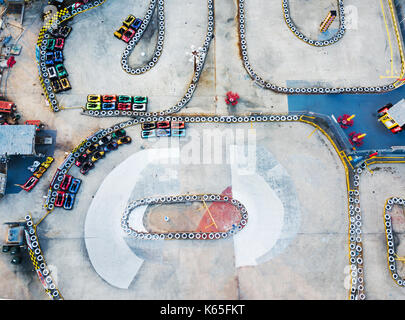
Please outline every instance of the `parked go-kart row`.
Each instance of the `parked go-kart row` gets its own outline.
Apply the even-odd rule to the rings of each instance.
[[[170,121],[164,120],[166,121],[150,122],[146,122],[142,123],[142,130],[141,134],[142,138],[161,137],[185,137],[185,121]]]
[[[136,32],[142,24],[142,20],[130,14],[122,23],[122,25],[119,29],[114,32],[114,36],[122,40],[127,43],[133,38]]]
[[[146,111],[148,101],[148,97],[138,96],[133,97],[128,95],[96,95],[92,94],[87,96],[86,110],[111,110],[134,111],[138,111],[142,112]]]
[[[95,143],[89,146],[76,160],[75,165],[80,168],[80,172],[85,176],[90,170],[94,168],[94,163],[101,159],[105,157],[105,154],[109,152],[118,149],[119,145],[127,144],[131,143],[132,139],[126,135],[126,132],[123,128],[109,135],[105,136]]]
[[[57,29],[49,32],[52,37],[48,38],[46,47],[45,62],[47,69],[48,76],[51,81],[51,85],[55,93],[58,93],[62,91],[66,91],[71,89],[70,83],[68,79],[68,74],[64,66],[63,61],[64,61],[63,52],[64,42],[66,38],[71,32],[72,28],[68,26],[62,26]]]
[[[32,176],[28,178],[24,185],[16,184],[16,185],[20,187],[24,190],[28,192],[32,190],[38,182],[39,180],[46,171],[54,160],[54,158],[52,157],[47,157],[47,158],[44,162],[40,163],[37,161],[33,162],[35,163],[28,169],[34,174]]]
[[[76,195],[79,189],[81,184],[81,180],[73,177],[70,175],[65,174],[62,181],[60,185],[60,190],[57,191],[57,193],[55,201],[55,207],[62,207],[67,210],[72,210]]]

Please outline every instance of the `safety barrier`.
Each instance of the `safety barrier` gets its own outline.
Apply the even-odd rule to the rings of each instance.
[[[164,4],[164,0],[151,0],[146,14],[143,19],[142,23],[140,27],[136,32],[133,38],[128,43],[122,56],[121,63],[123,70],[129,74],[134,75],[139,75],[144,73],[148,71],[155,66],[159,59],[162,53],[165,35],[165,25]],[[143,65],[135,68],[129,66],[128,62],[128,58],[131,54],[140,40],[144,32],[147,28],[156,8],[156,3],[157,1],[158,13],[158,37],[156,46],[154,51],[153,56],[150,60]]]
[[[397,80],[390,84],[381,86],[375,86],[365,87],[361,86],[353,87],[304,87],[300,88],[296,87],[288,87],[278,86],[265,80],[255,72],[249,61],[247,49],[246,31],[245,20],[246,20],[245,13],[245,4],[246,0],[238,0],[238,15],[237,15],[239,23],[239,48],[243,63],[245,69],[253,81],[261,88],[271,90],[275,92],[292,95],[297,94],[358,94],[381,93],[392,91],[405,83]],[[402,78],[404,74],[405,63],[402,44],[399,33],[395,10],[392,4],[392,0],[387,0],[390,5],[390,10],[398,43],[401,59],[402,68],[400,77]]]
[[[237,200],[227,196],[216,194],[185,194],[183,195],[155,197],[150,197],[130,202],[124,211],[121,220],[121,227],[127,235],[134,238],[150,240],[169,240],[173,239],[184,240],[218,240],[232,236],[243,229],[246,225],[248,220],[248,214],[244,205]],[[238,209],[241,218],[239,222],[236,226],[229,230],[221,232],[211,232],[207,233],[201,232],[195,232],[191,231],[158,233],[156,232],[143,232],[137,231],[130,227],[128,220],[132,210],[140,206],[158,204],[168,204],[192,202],[207,202],[214,202],[229,203]]]
[[[149,7],[142,24],[140,28],[132,39],[124,52],[121,62],[125,71],[131,74],[137,74],[138,70],[143,73],[149,70],[153,67],[161,53],[163,48],[164,32],[164,0],[155,0],[151,0]],[[159,31],[158,40],[154,55],[151,61],[143,67],[132,69],[128,66],[127,59],[137,43],[138,43],[149,22],[157,2],[158,1],[158,9]],[[202,54],[195,68],[195,72],[186,92],[182,98],[173,106],[159,113],[161,115],[166,115],[175,113],[187,105],[192,98],[204,66],[211,41],[213,37],[214,27],[214,4],[213,0],[207,0],[208,12],[208,24],[207,31],[201,51]],[[82,13],[90,9],[98,6],[105,2],[100,0],[88,3],[70,13],[65,11],[57,13],[54,18],[50,19],[49,23],[41,29],[37,44],[39,48],[43,49],[46,33],[51,28],[55,28],[60,23],[69,19],[75,15]],[[45,67],[40,65],[40,80],[43,85],[45,95],[53,111],[58,112],[60,109],[58,102],[50,84],[50,80],[44,77]],[[91,116],[99,116],[98,110]],[[84,114],[89,115],[87,110],[82,110]],[[45,54],[44,50],[41,50],[41,57]],[[135,113],[134,116],[143,115],[140,113]],[[124,115],[125,111],[119,114]],[[146,117],[149,114],[145,113]]]
[[[215,24],[214,19],[214,0],[207,0],[208,12],[208,26],[204,42],[201,48],[201,57],[196,65],[193,77],[184,96],[178,101],[176,105],[167,108],[159,112],[146,112],[128,111],[116,110],[108,112],[96,111],[91,112],[83,108],[82,114],[97,117],[119,117],[126,116],[135,117],[139,116],[143,117],[156,116],[162,116],[177,113],[189,103],[195,91],[204,66],[209,48],[213,37]],[[163,12],[164,0],[158,0],[159,16],[159,33],[164,32],[164,17]],[[139,40],[147,26],[146,24],[134,37],[135,45]],[[126,65],[126,69],[123,69],[131,74],[137,74],[137,71]],[[145,70],[141,69],[141,74],[149,70],[151,66],[145,66]],[[157,45],[163,45],[163,40],[159,40]],[[151,0],[150,6],[154,4],[155,5],[156,0]],[[145,18],[148,23],[149,19],[146,15],[143,22],[145,24]],[[124,56],[126,53],[126,59],[130,53],[127,49],[128,53],[124,52]],[[147,15],[152,13],[149,8]],[[158,37],[162,37],[161,33]],[[156,53],[160,51],[155,51]]]
[[[338,145],[318,123],[316,117],[307,115],[287,114],[283,115],[265,114],[254,114],[239,116],[193,115],[189,115],[167,116],[170,114],[177,112],[188,103],[194,91],[203,67],[205,59],[198,64],[191,84],[193,87],[191,92],[182,99],[175,107],[159,112],[139,114],[132,114],[135,118],[117,124],[109,128],[100,130],[86,139],[70,154],[59,168],[54,178],[55,182],[50,188],[47,201],[49,210],[53,210],[52,193],[56,189],[56,184],[68,171],[73,164],[75,160],[85,148],[104,136],[120,129],[135,125],[140,123],[154,121],[182,121],[192,123],[240,123],[263,122],[301,122],[309,124],[319,129],[328,139],[332,144],[342,162],[345,169],[348,198],[348,216],[350,221],[348,234],[349,246],[349,255],[351,270],[351,278],[350,299],[365,299],[364,288],[362,242],[361,233],[361,215],[359,195],[359,184],[360,174],[366,166],[365,162],[358,168],[354,169],[348,158],[346,153],[340,149]],[[203,51],[207,52],[213,35],[214,19],[213,0],[208,0],[209,20],[207,33]],[[240,35],[244,34],[244,0],[239,0],[239,11],[238,15],[241,28]],[[245,63],[249,66],[246,50],[244,56]],[[279,92],[292,93],[289,89],[285,90],[283,89]],[[319,93],[328,93],[326,89],[322,89]],[[341,91],[336,89],[334,93],[338,93]],[[382,92],[382,89],[373,91]],[[386,91],[392,90],[391,86]],[[245,39],[241,35],[240,40]]]
[[[397,256],[394,238],[392,221],[390,213],[395,205],[401,206],[405,206],[405,199],[398,197],[392,197],[387,199],[384,206],[384,212],[383,217],[384,221],[385,231],[387,246],[387,262],[390,273],[392,278],[397,285],[403,287],[405,286],[405,279],[398,274],[398,270],[397,266],[396,261],[401,259]],[[402,258],[401,261],[405,262]]]
[[[121,129],[147,122],[158,121],[182,121],[192,123],[240,123],[263,122],[288,122],[299,121],[300,117],[296,114],[292,115],[273,115],[251,114],[253,115],[237,116],[221,116],[199,115],[160,116],[152,116],[136,118],[119,123],[108,128],[99,130],[85,139],[69,153],[63,162],[58,168],[52,180],[44,206],[48,212],[54,210],[54,204],[57,190],[59,190],[59,183],[63,180],[63,176],[67,173],[78,158],[85,150],[89,146],[106,136]]]
[[[344,167],[345,172],[348,200],[348,217],[349,225],[348,234],[349,256],[349,264],[351,269],[350,274],[350,283],[349,300],[364,300],[365,298],[363,271],[363,251],[361,234],[362,232],[361,228],[362,224],[361,219],[361,214],[359,194],[359,184],[360,174],[365,166],[363,163],[360,168],[353,168],[345,152],[337,146],[342,144],[340,141],[336,141],[326,132],[326,128],[322,128],[317,122],[320,121],[315,117],[311,115],[304,115],[300,117],[300,122],[310,124],[320,131],[330,142],[338,155]]]
[[[53,300],[62,300],[63,298],[58,289],[55,282],[52,277],[48,268],[43,254],[39,244],[39,239],[36,232],[36,226],[33,222],[30,213],[25,217],[26,223],[25,232],[25,236],[27,245],[27,249],[34,268],[37,275],[40,281],[49,297]]]
[[[106,0],[97,0],[93,1],[91,0],[74,10],[71,6],[64,8],[56,13],[41,29],[38,37],[37,44],[37,49],[40,53],[39,61],[37,61],[39,70],[39,80],[43,89],[46,100],[52,111],[57,112],[61,109],[55,93],[52,87],[47,70],[45,62],[46,56],[45,58],[47,41],[50,35],[50,32],[57,29],[60,24],[72,18],[78,14],[83,13],[91,9],[103,4]]]
[[[288,27],[294,35],[304,42],[310,45],[318,47],[322,47],[327,46],[333,44],[337,42],[342,38],[345,33],[345,22],[344,5],[343,0],[338,0],[337,2],[339,10],[339,27],[338,31],[329,38],[325,40],[313,40],[303,34],[295,24],[291,16],[289,5],[289,0],[282,0],[283,14],[284,19]]]
[[[149,7],[144,20],[140,28],[125,50],[123,56],[122,63],[124,70],[132,74],[140,74],[150,69],[157,61],[163,47],[164,33],[164,0],[151,0]],[[239,45],[245,69],[253,80],[257,84],[263,88],[269,89],[279,93],[292,94],[318,94],[341,93],[381,93],[391,91],[403,84],[403,82],[396,81],[390,85],[371,87],[331,88],[315,87],[301,88],[283,87],[272,84],[264,80],[256,74],[250,65],[247,53],[247,43],[245,37],[245,17],[244,0],[238,0],[239,8],[238,14],[239,26]],[[149,23],[152,14],[156,6],[156,1],[158,1],[159,31],[158,42],[156,47],[154,56],[148,65],[138,68],[130,68],[127,63],[127,58],[139,41]],[[214,5],[213,0],[208,0],[208,27],[205,40],[202,48],[203,56],[197,64],[194,76],[185,94],[175,106],[159,112],[159,115],[165,115],[175,113],[188,104],[193,95],[203,68],[210,43],[213,37],[214,23]],[[42,28],[39,36],[37,46],[43,49],[46,33],[51,28],[55,28],[62,22],[69,19],[75,15],[100,5],[107,0],[90,2],[71,12],[66,9],[59,11],[53,19]],[[59,111],[60,108],[54,92],[50,84],[50,80],[46,77],[46,69],[43,61],[39,63],[40,82],[44,90],[45,96],[53,111]],[[395,9],[392,4],[392,0],[388,0],[390,6],[390,10],[400,51],[402,67],[401,72],[401,77],[403,76],[405,69],[403,50],[401,38],[395,16]],[[94,116],[125,116],[127,112],[109,113],[102,115],[96,111],[91,115],[84,109],[83,114]],[[148,116],[153,115],[150,113],[141,113],[135,112],[132,116]],[[340,11],[343,7],[343,1],[339,1]],[[45,50],[41,50],[41,60],[45,59],[43,56]]]
[[[89,146],[97,141],[106,135],[118,130],[146,122],[157,121],[183,121],[187,123],[233,123],[272,122],[300,122],[308,124],[318,129],[330,142],[341,160],[345,170],[348,199],[348,220],[350,221],[348,233],[349,253],[349,261],[351,268],[351,286],[349,294],[349,298],[353,300],[358,299],[365,299],[364,289],[363,266],[362,240],[361,235],[361,215],[359,195],[359,184],[360,174],[366,166],[364,162],[360,168],[354,168],[348,158],[347,154],[340,148],[343,144],[339,141],[335,141],[336,136],[331,137],[327,132],[329,123],[311,114],[297,113],[292,114],[254,114],[237,116],[195,115],[161,116],[145,116],[132,119],[117,124],[109,128],[100,130],[86,139],[77,147],[69,155],[59,168],[59,172],[56,175],[56,180],[63,179],[63,175],[67,173],[73,163],[80,153],[85,151],[85,147]],[[152,201],[163,201],[159,198],[149,198],[141,203],[141,201],[130,204],[124,214],[124,221],[121,223],[126,226],[126,232],[130,233],[135,236],[140,233],[131,229],[127,224],[128,213],[136,206]],[[163,239],[163,237],[169,239],[168,235],[150,235],[139,236],[145,239]],[[190,239],[188,233],[183,232],[179,235],[185,239]],[[174,201],[172,196],[169,201],[165,200],[168,203]],[[48,202],[53,206],[52,197]],[[55,190],[55,185],[51,186],[51,190]],[[197,197],[196,201],[201,201],[201,197]],[[184,194],[182,201],[187,200]],[[211,195],[204,199],[210,199]],[[51,197],[50,192],[47,197]],[[178,197],[175,201],[179,201]]]

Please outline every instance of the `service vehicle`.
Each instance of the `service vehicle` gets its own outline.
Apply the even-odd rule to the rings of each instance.
[[[98,149],[99,145],[96,143],[94,144],[89,146],[87,150],[86,151],[87,154],[89,155],[96,151]]]
[[[101,110],[101,103],[99,102],[93,103],[95,102],[87,102],[86,105],[86,109],[89,110]]]
[[[144,112],[146,111],[146,104],[137,104],[133,103],[132,105],[132,109],[133,111]]]
[[[33,176],[39,179],[41,178],[43,174],[47,171],[47,168],[46,168],[42,166],[40,166],[33,174]]]
[[[16,105],[12,102],[8,101],[0,101],[0,113],[12,113],[16,111],[17,109]]]
[[[72,89],[70,83],[67,78],[61,78],[60,81],[61,86],[63,91],[66,91]]]
[[[68,76],[68,74],[63,64],[59,64],[55,66],[55,68],[57,72],[59,78],[62,78]]]
[[[25,234],[24,232],[25,222],[4,222],[6,223],[3,223],[7,225],[7,229],[5,243],[8,247],[9,251],[12,247],[16,247],[23,246],[25,242]],[[15,250],[14,253],[18,253]]]
[[[113,150],[115,150],[119,147],[118,146],[117,142],[113,141],[110,142],[103,147],[103,151],[105,152],[109,152]]]
[[[57,78],[57,73],[55,67],[52,66],[52,67],[47,68],[48,75],[49,79],[51,79],[52,80]]]
[[[48,168],[54,160],[54,158],[49,156],[48,156],[45,161],[40,165],[43,166],[46,168]]]
[[[142,130],[151,130],[156,128],[156,122],[146,122],[142,123],[141,128],[142,126]]]
[[[156,136],[159,137],[170,137],[171,135],[171,129],[156,129]]]
[[[58,31],[60,37],[67,38],[71,31],[72,31],[72,27],[68,26],[63,26],[59,28]]]
[[[91,160],[93,163],[104,157],[104,153],[105,155],[104,151],[97,151],[92,155]]]
[[[66,193],[64,202],[63,207],[63,208],[67,210],[71,210],[72,209],[75,198],[75,195],[70,193]]]
[[[118,103],[117,109],[119,110],[126,111],[130,111],[131,109],[131,103]]]
[[[90,161],[88,161],[84,163],[83,164],[81,167],[80,172],[84,175],[86,175],[89,171],[90,170],[94,167],[94,164]]]
[[[48,66],[53,66],[54,64],[54,53],[52,50],[51,52],[47,52],[45,55],[45,65]]]
[[[119,29],[114,32],[114,36],[118,38],[119,39],[121,39],[124,33],[127,31],[128,27],[124,26],[121,26]]]
[[[386,104],[386,105],[378,110],[378,121],[384,124],[385,127],[393,133],[396,134],[404,130],[405,128],[405,99],[402,99],[394,105],[391,103]]]
[[[15,256],[14,256],[11,261],[11,264],[17,265],[21,264],[22,260],[22,257],[19,255]]]
[[[123,21],[123,25],[127,27],[131,27],[129,26],[134,23],[136,19],[136,17],[131,14]]]
[[[59,29],[60,28],[56,29],[51,28],[53,29],[48,29],[48,33],[54,37],[56,38],[59,37]]]
[[[35,172],[41,164],[39,161],[34,161],[32,165],[28,167],[28,170],[32,172]]]
[[[131,24],[131,26],[130,27],[135,30],[138,30],[139,28],[142,24],[142,20],[138,18]]]
[[[103,102],[102,105],[102,110],[115,110],[116,108],[116,103],[114,102]]]
[[[127,144],[131,143],[132,139],[128,136],[123,136],[125,137],[122,137],[117,140],[117,144],[119,145],[123,144]]]
[[[26,237],[25,232],[25,221],[23,222],[5,222],[4,224],[8,225],[5,243],[2,248],[2,253],[9,253],[12,255],[11,264],[19,265],[22,262],[21,249],[25,249],[25,241]]]
[[[59,191],[58,189],[54,205],[56,206],[54,207],[62,207],[64,203],[66,193],[62,191]]]
[[[35,125],[36,127],[36,131],[40,131],[40,130],[44,129],[45,125],[39,120],[27,120],[23,123],[26,125]]]
[[[132,103],[132,96],[124,95],[119,95],[118,98],[118,103]]]
[[[117,101],[117,96],[115,95],[103,95],[102,97],[102,101],[105,102],[110,102],[108,103],[115,102]]]
[[[38,183],[39,179],[33,176],[31,176],[26,182],[24,185],[18,185],[17,183],[17,186],[19,186],[24,190],[28,192],[32,190],[35,186]]]
[[[69,192],[70,193],[75,194],[77,193],[79,189],[81,184],[81,180],[77,178],[73,178],[68,190]]]
[[[76,2],[72,4],[70,8],[72,9],[70,10],[75,10],[84,4],[85,3],[80,2]]]
[[[147,104],[148,102],[148,97],[140,96],[136,96],[133,98],[133,102],[135,103],[142,104]]]
[[[80,155],[77,159],[75,163],[76,166],[79,167],[87,160],[88,156],[86,153],[84,153]]]
[[[55,42],[55,44],[54,48],[56,48],[62,50],[64,46],[64,39],[62,38],[57,38]]]
[[[59,80],[55,79],[57,80],[53,80],[51,83],[52,88],[55,93],[58,93],[62,91],[62,88]]]
[[[124,129],[120,129],[116,131],[111,134],[111,136],[113,139],[117,139],[126,135],[126,131]]]
[[[48,39],[46,47],[46,50],[51,51],[53,51],[55,46],[56,40],[52,38],[51,38],[49,39]]]
[[[62,63],[63,61],[63,55],[62,51],[58,50],[54,52],[54,62],[57,63]]]
[[[87,98],[87,102],[95,103],[100,102],[101,102],[101,95],[97,95],[91,94],[92,95],[88,95]]]
[[[103,137],[98,141],[99,146],[101,146],[111,141],[111,136],[108,135]]]
[[[128,28],[123,35],[121,39],[125,42],[128,43],[134,36],[136,32],[136,31],[131,28]]]
[[[171,136],[174,137],[184,137],[185,135],[185,129],[171,129]]]
[[[69,187],[72,180],[72,176],[67,174],[66,173],[63,177],[63,179],[61,183],[60,184],[60,189],[64,191],[67,191]]]
[[[141,133],[141,137],[144,138],[149,138],[156,137],[156,129],[152,129],[154,130],[143,130]]]
[[[181,129],[185,128],[185,123],[182,121],[172,121],[171,124],[171,128],[174,129]]]
[[[158,121],[156,124],[156,128],[161,129],[168,129],[172,126],[171,125],[170,121],[166,121],[167,120],[163,121]]]

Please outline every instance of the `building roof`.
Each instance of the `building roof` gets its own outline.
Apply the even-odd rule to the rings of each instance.
[[[0,157],[15,155],[31,155],[35,154],[35,143],[36,127],[33,125],[0,125]]]

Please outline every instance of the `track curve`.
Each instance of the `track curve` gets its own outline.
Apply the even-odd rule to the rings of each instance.
[[[194,195],[187,194],[183,195],[156,197],[150,197],[134,201],[129,203],[122,216],[121,221],[121,227],[128,235],[134,238],[152,240],[169,240],[173,239],[192,240],[218,240],[222,238],[226,238],[233,235],[237,232],[242,230],[246,226],[248,219],[248,214],[244,205],[234,198],[218,194],[206,194]],[[140,206],[158,204],[168,204],[194,202],[206,202],[204,201],[215,202],[219,202],[232,204],[239,211],[241,218],[240,222],[236,227],[225,232],[211,232],[207,233],[201,232],[176,232],[158,233],[152,232],[150,233],[137,231],[130,227],[128,220],[132,210]]]
[[[245,23],[246,19],[245,8],[245,3],[249,0],[237,0],[238,6],[238,10],[237,17],[239,25],[239,46],[240,54],[242,58],[244,67],[251,79],[260,87],[279,93],[292,95],[299,94],[369,94],[390,92],[403,85],[403,82],[397,80],[392,83],[387,85],[366,87],[361,86],[353,87],[322,87],[318,86],[308,87],[288,87],[280,86],[264,79],[255,71],[249,60],[248,53],[248,49],[246,37],[246,27]],[[400,49],[401,63],[402,67],[399,79],[403,78],[405,71],[405,61],[400,33],[396,18],[395,9],[392,3],[392,0],[387,0],[389,4],[399,48]]]
[[[140,27],[137,31],[134,36],[129,42],[124,51],[121,60],[121,64],[124,71],[131,75],[140,75],[148,71],[155,66],[159,59],[162,53],[164,43],[165,35],[165,27],[164,0],[151,0],[147,12],[144,17],[142,23]],[[154,51],[153,56],[150,60],[143,65],[136,67],[130,67],[128,61],[129,57],[141,39],[143,34],[149,25],[151,19],[156,10],[156,5],[158,12],[158,23],[159,27],[157,43]]]
[[[344,23],[345,18],[344,9],[344,0],[337,0],[339,16],[339,27],[338,31],[329,38],[325,40],[314,40],[306,36],[301,32],[292,19],[290,9],[289,0],[282,0],[283,14],[285,22],[287,26],[294,35],[305,43],[317,47],[323,47],[334,44],[340,40],[344,35],[346,29]]]

